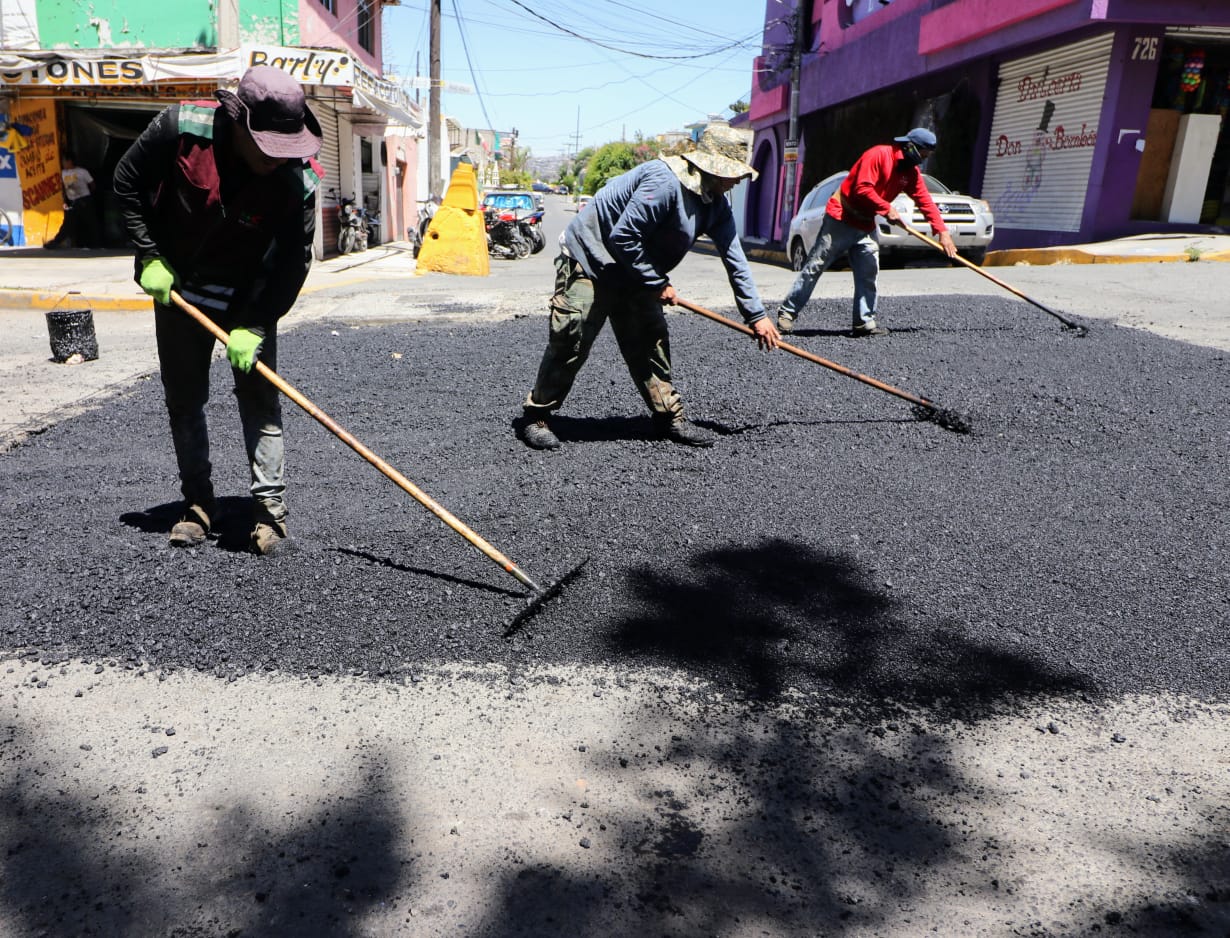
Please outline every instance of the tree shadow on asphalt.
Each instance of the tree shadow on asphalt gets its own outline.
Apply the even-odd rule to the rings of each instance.
[[[607,640],[624,658],[664,660],[704,680],[726,701],[745,694],[746,706],[691,700],[696,711],[684,722],[673,708],[646,701],[642,718],[593,758],[623,768],[617,785],[636,793],[636,810],[582,815],[575,834],[591,848],[576,863],[540,864],[502,876],[494,913],[474,934],[492,938],[562,934],[578,936],[752,934],[797,935],[910,934],[913,907],[934,902],[937,885],[959,878],[963,906],[948,934],[985,934],[990,925],[1015,921],[1021,928],[1006,933],[1058,938],[1043,927],[1028,899],[1001,892],[1000,881],[1014,878],[1013,854],[970,819],[957,793],[976,793],[977,811],[996,816],[1013,808],[1013,797],[968,769],[960,728],[1019,706],[1021,699],[1084,696],[1091,689],[1078,673],[1058,673],[1032,658],[964,638],[944,621],[921,627],[855,560],[786,540],[772,540],[750,547],[700,553],[689,570],[673,571],[645,565],[629,573],[629,588],[642,598],[645,611],[618,624]],[[1174,898],[1139,908],[1111,910],[1086,900],[1081,935],[1120,923],[1152,936],[1198,934],[1227,908],[1201,912]],[[1226,872],[1224,855],[1194,856],[1175,845],[1174,868],[1187,868],[1195,891],[1210,868]],[[805,671],[813,685],[833,689],[830,696],[791,694],[791,676]],[[1204,896],[1206,903],[1230,901],[1229,889]],[[706,721],[706,706],[716,706],[722,717]]]
[[[777,539],[750,546],[713,550],[696,556],[688,569],[676,572],[647,564],[628,573],[628,593],[638,597],[642,612],[615,623],[607,639],[614,652],[624,657],[665,659],[676,666],[730,685],[757,700],[775,701],[795,678],[877,708],[903,698],[923,703],[938,714],[964,717],[1008,695],[1068,694],[1091,691],[1093,686],[1078,672],[1059,672],[1029,654],[1008,651],[962,636],[953,622],[915,622],[884,587],[873,588],[871,576],[852,558],[815,549],[800,542]]]
[[[175,825],[176,811],[146,802],[147,838],[160,843],[147,849],[114,833],[136,824],[108,799],[60,782],[50,784],[43,769],[30,765],[8,777],[0,791],[0,828],[6,846],[0,883],[0,921],[20,928],[19,934],[169,935],[178,938],[212,938],[223,935],[289,935],[326,938],[366,935],[362,916],[381,909],[407,888],[410,877],[396,853],[401,821],[385,790],[378,783],[344,790],[332,804],[281,828],[249,804],[232,804],[221,810],[207,835],[178,855],[179,866],[165,867],[168,847],[185,829]],[[38,740],[10,727],[9,744],[37,753]]]
[[[1089,934],[1115,934],[1120,932],[1147,938],[1177,938],[1190,935],[1230,936],[1230,846],[1224,840],[1220,843],[1210,843],[1197,850],[1183,850],[1176,844],[1169,849],[1163,868],[1180,871],[1187,880],[1187,885],[1169,889],[1152,900],[1129,907],[1107,909],[1086,928]],[[1208,805],[1210,829],[1224,833],[1228,807],[1223,803]],[[1135,856],[1134,844],[1123,844],[1117,848],[1131,859]]]

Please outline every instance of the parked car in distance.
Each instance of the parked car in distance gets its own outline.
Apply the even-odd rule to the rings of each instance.
[[[933,176],[923,174],[924,181],[961,255],[975,263],[981,263],[994,236],[994,218],[988,202],[953,191]],[[800,270],[818,235],[828,201],[847,175],[844,171],[832,175],[821,181],[807,194],[791,223],[787,238],[787,250],[792,270]],[[935,254],[935,250],[898,227],[890,224],[882,215],[876,218],[876,236],[880,246],[882,261],[896,261],[908,255]],[[903,193],[894,200],[893,205],[904,220],[917,230],[929,235],[931,228],[911,198]]]
[[[575,211],[579,213],[581,211],[592,201],[592,195],[581,195],[577,197],[575,204]]]

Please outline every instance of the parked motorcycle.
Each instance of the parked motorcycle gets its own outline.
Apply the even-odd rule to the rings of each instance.
[[[523,236],[530,242],[532,254],[536,254],[546,247],[546,238],[543,231],[542,220],[545,212],[544,208],[538,210],[520,219],[519,223]]]
[[[408,229],[407,234],[413,249],[413,256],[417,258],[427,235],[427,231],[441,201],[438,196],[431,195],[419,208],[417,228]]]
[[[532,248],[531,240],[522,232],[522,227],[515,211],[508,210],[488,209],[485,213],[486,229],[489,255],[498,258],[521,259],[530,255]]]
[[[365,211],[358,205],[352,197],[336,197],[336,190],[331,190],[337,200],[339,227],[337,247],[339,253],[343,255],[358,251],[366,250],[368,243],[368,230]]]

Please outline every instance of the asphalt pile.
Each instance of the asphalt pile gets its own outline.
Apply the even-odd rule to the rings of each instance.
[[[293,552],[274,559],[247,553],[247,473],[228,367],[215,364],[209,410],[215,482],[224,512],[216,537],[199,550],[170,550],[165,537],[177,514],[178,484],[158,382],[145,382],[93,412],[64,422],[0,456],[5,522],[0,647],[50,660],[77,656],[160,670],[191,668],[229,677],[264,669],[301,675],[349,673],[402,682],[439,663],[622,663],[683,669],[738,697],[775,698],[791,689],[869,701],[911,697],[976,708],[1014,694],[1225,693],[1230,635],[1226,467],[1230,366],[1223,352],[1098,323],[1081,339],[1022,303],[985,297],[917,297],[883,302],[887,338],[847,339],[848,300],[812,303],[791,342],[969,417],[968,436],[914,418],[906,402],[786,354],[760,354],[751,341],[685,312],[669,316],[676,376],[692,419],[721,436],[715,448],[700,451],[658,441],[607,329],[554,425],[565,446],[555,453],[529,451],[512,431],[547,337],[544,315],[486,324],[307,325],[281,338],[281,374],[352,433],[542,582],[590,558],[583,572],[514,633],[506,629],[524,603],[525,590],[287,400],[285,404]]]

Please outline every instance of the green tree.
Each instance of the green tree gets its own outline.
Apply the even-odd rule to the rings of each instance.
[[[583,185],[584,192],[593,195],[609,180],[658,155],[659,146],[654,142],[633,144],[625,142],[614,142],[606,144],[596,150],[586,164]]]
[[[749,110],[750,106],[747,101],[740,99],[729,105],[728,108],[735,114],[740,114]]]

